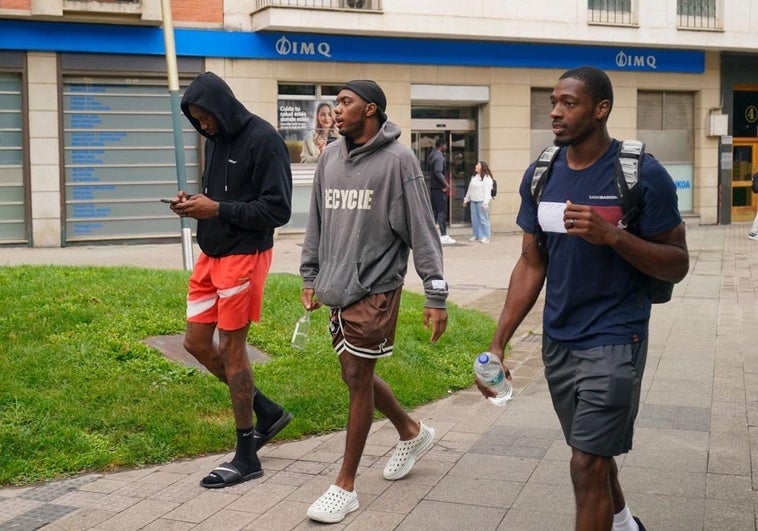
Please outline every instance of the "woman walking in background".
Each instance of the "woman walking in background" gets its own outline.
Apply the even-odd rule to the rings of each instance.
[[[463,203],[464,209],[468,203],[471,203],[471,212],[472,228],[473,234],[469,241],[479,241],[482,243],[490,243],[489,205],[492,198],[491,194],[493,183],[492,174],[487,163],[483,161],[479,161],[475,167],[475,172],[470,181]]]

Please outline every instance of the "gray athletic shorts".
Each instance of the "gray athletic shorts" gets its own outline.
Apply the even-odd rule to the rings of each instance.
[[[632,448],[633,428],[639,405],[641,382],[647,355],[647,340],[631,344],[600,346],[584,350],[570,349],[558,344],[544,334],[542,351],[546,377],[554,407],[559,419],[568,445],[586,453],[609,457],[628,452]]]

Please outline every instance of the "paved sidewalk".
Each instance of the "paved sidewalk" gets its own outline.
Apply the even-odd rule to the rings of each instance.
[[[633,451],[618,460],[627,503],[651,531],[755,530],[758,501],[758,477],[752,467],[758,464],[758,333],[758,243],[746,239],[746,225],[689,227],[690,274],[675,290],[672,302],[654,307],[648,359]],[[370,530],[453,530],[548,531],[573,529],[574,505],[568,470],[569,454],[551,406],[540,360],[540,311],[536,308],[514,338],[510,364],[517,397],[504,408],[493,407],[471,388],[417,409],[414,415],[437,429],[436,444],[422,457],[410,475],[396,483],[382,480],[381,472],[395,442],[395,432],[386,420],[374,423],[356,484],[362,508],[329,529]],[[304,518],[307,506],[334,480],[343,450],[344,432],[294,442],[270,444],[260,452],[266,473],[263,479],[216,491],[200,488],[197,481],[231,453],[111,474],[93,474],[21,489],[0,489],[0,529],[95,530],[291,530],[323,527]],[[490,245],[467,242],[466,235],[453,233],[459,244],[445,248],[446,273],[453,302],[498,316],[510,272],[520,252],[520,235],[496,235]],[[49,249],[0,249],[0,265],[30,263],[87,264],[131,264],[154,267],[182,268],[179,244]],[[297,272],[299,239],[287,236],[277,242],[272,272]],[[411,265],[407,286],[414,291],[421,287]]]

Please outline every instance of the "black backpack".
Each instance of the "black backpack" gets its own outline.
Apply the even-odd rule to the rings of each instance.
[[[641,188],[638,184],[641,161],[645,152],[645,144],[637,140],[623,140],[619,145],[614,171],[615,183],[619,202],[622,212],[622,218],[617,225],[621,228],[637,235],[639,228],[639,220],[642,209],[642,199]],[[541,153],[536,162],[531,185],[531,192],[538,206],[545,185],[549,176],[552,165],[561,148],[556,146],[550,146]],[[674,283],[650,277],[650,296],[652,303],[665,303],[671,299]],[[544,233],[538,225],[536,234],[537,246],[546,252]]]
[[[492,180],[491,197],[494,198],[497,194],[497,184],[496,180],[492,177],[491,176]]]

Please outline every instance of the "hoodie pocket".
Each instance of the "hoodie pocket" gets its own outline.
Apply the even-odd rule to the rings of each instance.
[[[317,298],[320,303],[333,308],[342,308],[361,299],[370,293],[370,289],[362,285],[359,278],[359,263],[353,262],[326,262],[322,266],[314,282],[314,286]]]

